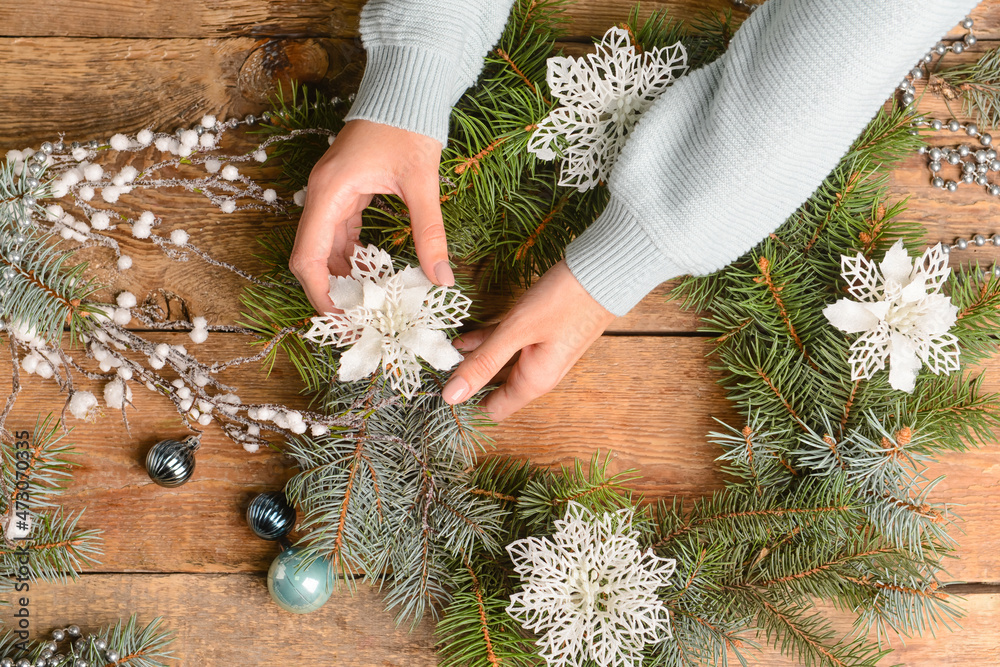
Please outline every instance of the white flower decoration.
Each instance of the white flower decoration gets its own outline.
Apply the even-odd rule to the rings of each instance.
[[[418,267],[407,266],[396,273],[390,254],[372,245],[365,248],[357,246],[351,258],[351,277],[330,277],[330,298],[341,313],[328,313],[311,319],[313,326],[304,336],[322,345],[353,346],[341,355],[338,377],[341,381],[359,380],[373,373],[381,364],[394,390],[408,397],[414,396],[420,385],[420,365],[416,357],[424,358],[434,369],[447,370],[463,359],[460,353],[453,347],[444,330],[458,326],[467,315],[471,300],[454,289],[435,286]]]
[[[623,510],[596,518],[583,506],[570,501],[564,519],[555,522],[556,530],[551,538],[530,537],[511,543],[507,548],[523,584],[522,590],[512,595],[507,612],[525,628],[541,636],[537,642],[541,655],[550,667],[565,667],[594,662],[601,667],[639,667],[642,663],[642,649],[646,644],[659,642],[671,636],[668,611],[656,591],[667,585],[676,565],[674,560],[661,558],[649,551],[642,553],[632,527],[633,510]]]
[[[675,79],[687,70],[687,53],[681,42],[637,55],[627,30],[612,28],[605,33],[595,52],[583,58],[553,57],[548,59],[547,82],[552,94],[561,104],[539,123],[528,142],[528,150],[545,161],[563,157],[559,185],[576,187],[582,192],[607,179],[628,136],[640,116]]]
[[[842,274],[848,285],[850,294],[859,300],[843,298],[825,308],[823,313],[833,325],[848,333],[865,333],[851,345],[849,358],[852,368],[852,380],[868,379],[885,367],[887,357],[890,363],[889,382],[894,389],[913,392],[917,372],[924,363],[936,374],[951,372],[959,368],[958,338],[949,332],[956,322],[958,309],[941,290],[951,271],[940,244],[927,249],[915,265],[900,241],[887,251],[879,266],[859,253],[854,258],[842,256]]]

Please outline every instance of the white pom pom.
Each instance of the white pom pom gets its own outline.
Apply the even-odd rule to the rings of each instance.
[[[194,329],[188,335],[195,344],[199,344],[204,343],[207,339],[208,335],[208,331],[205,329]]]
[[[290,430],[295,434],[303,434],[307,429],[307,425],[301,422],[297,422],[290,425]]]
[[[182,355],[186,355],[187,351],[184,345],[177,344],[172,346],[172,350],[176,353]]]
[[[126,308],[120,308],[115,310],[113,317],[113,321],[120,326],[126,326],[131,320],[131,315],[130,311]]]
[[[107,360],[103,360],[105,361],[100,362],[99,367],[100,371],[105,373],[110,371],[114,366]]]
[[[271,421],[281,428],[287,429],[290,425],[285,414],[283,413],[278,413],[273,417]]]
[[[155,139],[155,146],[159,151],[164,152],[168,152],[170,145],[171,140],[170,137],[164,136],[160,136]]]
[[[313,424],[310,430],[312,437],[320,437],[328,433],[329,429],[327,426],[318,424]]]
[[[121,378],[116,378],[105,385],[104,392],[104,399],[109,408],[116,409],[120,409],[125,405],[126,401],[131,401],[132,397],[131,389],[125,383]]]
[[[195,130],[188,129],[181,132],[180,141],[182,146],[193,148],[198,144],[199,136]]]
[[[148,129],[143,129],[136,134],[136,139],[139,144],[144,147],[149,145],[153,140],[154,136],[152,132]]]
[[[69,191],[69,187],[61,179],[56,179],[50,183],[50,189],[52,197],[59,198],[66,196]]]
[[[93,188],[89,186],[84,186],[79,189],[78,193],[81,199],[85,201],[90,201],[93,197],[95,193]]]
[[[61,179],[66,185],[71,186],[75,185],[82,180],[82,175],[79,169],[71,169],[62,174]]]
[[[231,181],[238,179],[240,175],[238,170],[235,166],[231,165],[227,165],[222,168],[221,175],[224,179]]]
[[[151,230],[149,226],[141,223],[142,222],[137,222],[132,224],[132,235],[136,238],[143,239],[148,238],[151,234]]]
[[[32,352],[21,359],[21,367],[29,374],[34,374],[39,363],[43,359],[36,352]]]
[[[256,437],[260,435],[260,428],[257,424],[252,424],[248,426],[247,431],[248,435]]]
[[[23,160],[23,154],[20,150],[12,149],[7,151],[6,156],[8,162],[15,162]]]
[[[303,206],[306,200],[306,188],[301,189],[303,190],[298,191],[293,195],[293,199],[294,203],[298,206]]]
[[[63,227],[60,232],[61,237],[68,240],[73,237],[74,233],[72,229],[67,227]]]
[[[90,228],[87,223],[81,220],[75,220],[70,224],[75,230],[81,234],[85,234],[89,232]]]
[[[179,389],[180,388],[185,386],[184,381],[179,378],[174,380],[171,383],[172,386]],[[182,398],[184,398],[183,395]]]
[[[258,417],[260,421],[268,421],[275,415],[275,411],[269,408],[265,407],[259,407],[258,410]]]
[[[197,420],[200,425],[207,426],[212,422],[212,414],[202,414]]]
[[[117,186],[107,186],[102,189],[102,199],[109,203],[114,203],[118,201],[122,190]]]
[[[236,203],[231,199],[227,199],[222,202],[220,207],[223,213],[233,213],[236,209]]]
[[[205,166],[206,170],[210,173],[214,173],[218,172],[221,167],[221,161],[214,159],[210,159],[205,161]]]
[[[186,399],[181,400],[178,405],[179,405],[180,409],[186,411],[190,409],[193,403],[193,399],[189,398],[184,398]]]
[[[192,319],[192,323],[193,327],[199,329],[203,329],[207,327],[207,321],[205,317],[201,316],[197,316]]]
[[[193,152],[193,150],[190,146],[180,145],[175,153],[181,157],[189,157]]]
[[[199,399],[197,402],[197,408],[203,413],[209,413],[212,411],[212,407],[210,403],[205,400]]]
[[[335,135],[328,135],[328,145],[332,145],[334,143],[335,139]]]
[[[214,127],[216,123],[216,116],[209,114],[205,114],[202,118],[200,122],[201,126],[210,129]]]
[[[111,148],[117,151],[124,151],[128,149],[129,141],[125,134],[117,133],[110,138],[110,144]]]
[[[168,150],[170,153],[177,154],[179,153],[182,147],[179,141],[175,139],[170,139],[168,145]]]
[[[138,174],[138,170],[134,167],[129,164],[121,169],[119,175],[125,183],[131,182],[135,179]]]
[[[144,211],[139,217],[139,222],[151,226],[155,223],[155,218],[154,214],[150,211]]]
[[[165,358],[169,355],[170,351],[170,346],[165,343],[161,343],[155,346],[155,355]]]
[[[259,444],[255,443],[245,442],[243,445],[244,450],[249,453],[256,453],[259,449]],[[255,427],[248,428],[248,435],[251,428],[257,428]]]
[[[171,232],[170,237],[171,242],[176,245],[183,245],[188,243],[189,237],[188,233],[186,231],[177,229]]]
[[[127,366],[120,366],[117,371],[117,375],[124,380],[130,380],[133,376],[133,372],[131,368]]]
[[[203,374],[199,373],[196,373],[193,379],[196,386],[200,387],[204,387],[209,382],[209,378]]]
[[[277,200],[277,194],[275,190],[270,188],[264,190],[263,195],[264,202],[271,203]]]
[[[65,214],[63,208],[57,204],[46,207],[46,219],[51,222],[54,222],[61,219]]]
[[[192,394],[191,395],[191,390],[187,387],[182,387],[178,389],[177,394],[180,398],[184,399],[191,398]]]
[[[104,230],[109,228],[110,224],[110,218],[108,214],[102,211],[98,211],[93,214],[90,219],[90,223],[93,228],[97,230]]]
[[[41,360],[38,364],[36,369],[36,373],[44,379],[50,379],[53,375],[53,368],[47,361]]]
[[[79,162],[87,158],[88,154],[87,150],[81,147],[78,147],[72,151],[72,155],[73,159]]]
[[[116,303],[123,308],[130,308],[135,307],[137,303],[137,299],[133,293],[127,291],[123,291],[118,294],[116,298]]]
[[[90,417],[93,410],[97,407],[98,403],[97,399],[92,393],[85,391],[77,391],[72,394],[69,403],[69,409],[73,416],[79,419],[86,419]]]
[[[216,135],[209,133],[204,133],[199,140],[199,145],[204,148],[208,148],[209,149],[215,147],[216,143]]]
[[[83,174],[86,180],[92,182],[100,180],[103,175],[103,168],[99,165],[95,164],[91,164],[84,167]]]
[[[130,269],[132,266],[132,260],[130,256],[124,255],[118,258],[117,265],[118,270],[123,271]]]
[[[255,160],[262,163],[267,160],[267,155],[265,150],[261,149],[254,152],[253,156]]]

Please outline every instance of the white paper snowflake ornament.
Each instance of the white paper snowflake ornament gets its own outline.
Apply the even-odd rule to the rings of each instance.
[[[675,79],[687,70],[687,53],[681,42],[638,54],[626,30],[611,27],[597,46],[596,52],[583,58],[553,57],[548,59],[547,82],[552,94],[561,104],[539,123],[529,139],[528,150],[545,161],[563,157],[559,185],[575,187],[582,192],[607,179],[628,136],[640,116]]]
[[[623,510],[596,517],[579,503],[569,502],[564,519],[555,521],[556,532],[550,538],[530,537],[510,543],[507,548],[522,582],[522,590],[512,595],[506,612],[525,628],[539,635],[539,653],[550,667],[569,667],[593,662],[602,667],[639,667],[642,663],[642,649],[647,644],[659,642],[671,636],[668,611],[656,591],[667,585],[676,565],[675,560],[657,557],[651,550],[641,551],[632,527],[633,510]]]
[[[957,320],[958,309],[941,290],[951,271],[947,256],[938,244],[927,249],[915,264],[908,255],[901,241],[897,241],[886,253],[881,263],[877,265],[859,253],[854,257],[841,256],[842,273],[850,292],[857,300],[843,298],[826,307],[823,313],[834,326],[848,333],[864,333],[851,346],[849,359],[852,369],[852,380],[869,379],[889,361],[889,382],[894,389],[909,392],[914,390],[917,373],[925,363],[935,375],[958,370],[960,353],[957,337],[949,332]]]
[[[456,290],[434,285],[419,268],[408,266],[397,272],[388,253],[370,244],[366,249],[358,245],[351,258],[352,271],[349,277],[330,276],[330,298],[341,313],[328,313],[311,319],[313,326],[304,336],[322,345],[353,346],[341,355],[338,380],[355,381],[371,375],[381,365],[394,390],[411,398],[420,387],[420,357],[436,370],[448,370],[463,359],[452,344],[444,330],[457,327],[467,315],[471,300]]]

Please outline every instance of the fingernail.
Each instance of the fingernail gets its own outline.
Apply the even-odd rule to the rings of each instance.
[[[460,402],[466,398],[469,392],[469,384],[463,379],[459,377],[453,379],[447,383],[443,390],[442,395],[446,403],[453,404]]]
[[[434,271],[439,284],[447,286],[452,286],[455,282],[453,272],[448,261],[442,260],[436,264]]]

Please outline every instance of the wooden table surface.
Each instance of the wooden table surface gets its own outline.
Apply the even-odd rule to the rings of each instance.
[[[268,598],[264,576],[277,548],[252,536],[242,517],[251,496],[278,487],[294,472],[289,460],[270,451],[249,455],[211,427],[204,439],[194,480],[174,491],[155,486],[143,471],[142,457],[155,441],[184,433],[168,402],[137,388],[131,438],[113,413],[75,427],[79,467],[64,500],[68,509],[88,508],[81,525],[104,529],[103,560],[70,585],[38,586],[30,603],[35,631],[75,623],[90,629],[136,612],[145,621],[160,614],[177,633],[174,649],[181,665],[434,665],[432,625],[425,623],[412,633],[396,629],[374,590],[338,593],[321,611],[301,617],[281,612]],[[355,32],[361,0],[48,0],[6,0],[0,4],[0,151],[38,145],[64,131],[67,140],[109,137],[113,132],[194,124],[205,112],[228,116],[258,113],[278,80],[323,81],[346,93],[357,83],[364,59]],[[600,339],[556,390],[494,430],[499,451],[550,464],[610,451],[616,469],[638,467],[645,476],[640,489],[650,495],[702,495],[721,486],[715,449],[704,441],[715,417],[733,417],[707,365],[708,340],[696,333],[697,319],[665,301],[662,287]],[[962,630],[909,640],[890,661],[918,666],[998,664],[1000,651],[1000,529],[995,514],[1000,491],[1000,447],[990,442],[978,451],[945,455],[933,471],[947,477],[935,490],[935,499],[952,503],[962,517],[959,556],[950,569],[968,614]],[[203,265],[169,263],[157,251],[126,237],[121,242],[136,261],[131,272],[110,276],[112,290],[131,289],[141,300],[162,287],[174,293],[192,313],[215,323],[233,322],[239,316],[239,281]],[[892,196],[910,198],[906,216],[927,226],[929,242],[999,229],[1000,201],[969,187],[951,195],[930,187],[922,158],[913,155],[892,177]],[[251,254],[257,234],[287,220],[244,214],[225,215],[186,196],[163,194],[150,201],[169,227],[187,229],[200,247],[251,271],[259,268]],[[276,399],[303,406],[294,370],[281,363],[270,377],[251,367],[230,374],[245,400]],[[629,0],[576,0],[569,9],[571,41],[584,42],[628,16]],[[58,410],[63,403],[53,384],[31,376],[8,426],[29,428],[39,411]],[[967,58],[999,45],[1000,0],[988,0],[975,11],[978,44]],[[728,7],[726,0],[672,0],[643,3],[643,10],[668,8],[680,18]],[[213,334],[201,350],[202,359],[244,355],[249,341],[237,335]],[[986,367],[988,387],[1000,390],[1000,355]],[[921,108],[946,117],[944,105],[931,97]],[[485,295],[498,313],[511,297]],[[792,664],[768,654],[758,664]],[[184,334],[164,334],[163,339],[190,342]]]

